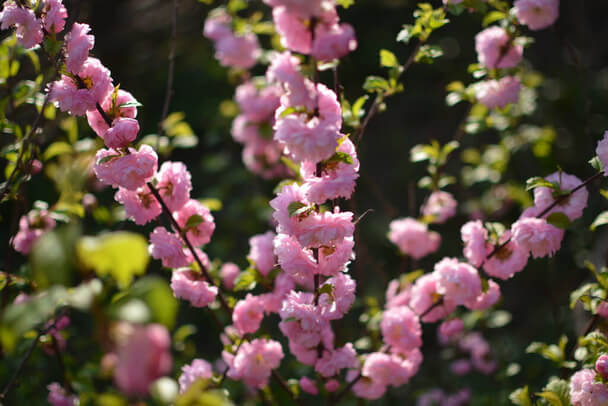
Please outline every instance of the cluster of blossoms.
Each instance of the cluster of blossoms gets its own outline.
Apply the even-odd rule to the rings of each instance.
[[[475,39],[475,48],[477,52],[479,65],[488,70],[497,70],[496,76],[492,74],[492,78],[475,83],[473,87],[478,102],[491,109],[498,108],[504,108],[508,105],[519,101],[522,84],[519,78],[503,72],[519,65],[523,57],[523,37],[517,37],[517,27],[506,27],[492,26],[480,32]],[[559,14],[559,0],[516,0],[512,12],[519,24],[527,25],[530,30],[539,30],[549,27],[556,21]]]
[[[20,218],[19,223],[19,230],[15,236],[11,238],[11,246],[17,251],[25,255],[30,252],[36,240],[37,240],[46,232],[53,229],[56,225],[56,222],[46,207],[37,209],[33,209],[25,215]]]
[[[1,22],[0,27],[4,31],[10,27],[16,28],[16,34],[18,43],[27,49],[33,48],[41,43],[44,38],[45,31],[49,34],[56,34],[64,31],[67,15],[67,11],[61,0],[45,0],[40,2],[38,16],[35,11],[25,6],[19,1],[8,0],[4,2],[0,17]]]
[[[447,394],[442,390],[438,388],[429,391],[418,397],[416,402],[416,406],[464,406],[469,404],[471,399],[471,390],[467,388],[459,390],[458,392],[451,394]]]

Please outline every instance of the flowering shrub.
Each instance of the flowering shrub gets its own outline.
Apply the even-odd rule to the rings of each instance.
[[[595,406],[608,404],[608,344],[604,320],[608,315],[608,282],[605,249],[591,249],[608,220],[608,212],[599,212],[607,192],[600,188],[608,164],[608,132],[586,126],[586,139],[564,165],[556,158],[563,131],[542,109],[559,99],[557,85],[542,88],[543,75],[532,66],[536,38],[552,28],[582,70],[578,51],[559,33],[560,0],[444,0],[442,4],[420,3],[404,19],[395,43],[377,44],[361,34],[350,17],[363,0],[232,0],[195,9],[205,16],[200,40],[215,51],[214,71],[226,72],[233,98],[219,103],[220,131],[242,145],[242,163],[223,161],[218,150],[203,159],[204,177],[187,151],[200,143],[182,112],[171,112],[174,89],[179,2],[173,1],[167,87],[155,134],[142,135],[150,119],[136,92],[124,89],[97,47],[103,46],[95,25],[60,0],[6,0],[1,11],[0,82],[5,173],[0,189],[8,246],[1,273],[0,347],[6,358],[0,402],[22,404],[43,399],[53,405],[166,405],[308,404],[322,397],[330,404],[414,402],[418,405],[506,404]],[[396,203],[409,209],[397,210],[369,172],[369,144],[383,145],[382,132],[370,130],[408,93],[407,82],[466,44],[474,51],[465,81],[450,81],[457,75],[444,69],[446,105],[466,104],[465,116],[452,136],[424,137],[394,155],[411,169]],[[363,94],[340,80],[347,64],[368,62],[362,55],[372,46],[381,66],[362,81]],[[549,301],[557,310],[540,318],[557,320],[548,332],[530,328],[526,314]],[[436,38],[462,19],[477,32],[441,40]],[[240,180],[265,190],[252,195],[218,191]],[[33,364],[54,366],[40,372],[40,383],[24,379]],[[58,192],[50,199],[43,189],[52,181]],[[370,207],[369,195],[383,205],[382,214]],[[556,272],[562,262],[576,278]],[[527,311],[508,312],[515,300]],[[551,280],[563,278],[560,289],[552,289]],[[201,139],[204,147],[213,147],[213,137]],[[386,49],[407,48],[408,57]],[[33,66],[20,67],[27,56]]]

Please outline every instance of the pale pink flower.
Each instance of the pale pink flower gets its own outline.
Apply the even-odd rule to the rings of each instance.
[[[219,40],[222,38],[232,35],[231,18],[228,14],[223,11],[213,11],[210,15],[205,21],[204,25],[204,29],[203,33],[205,37],[209,38],[215,41]]]
[[[608,318],[608,302],[604,301],[602,301],[598,306],[596,310],[597,314],[604,318]]]
[[[394,307],[405,306],[409,305],[411,298],[411,294],[412,286],[409,282],[405,287],[401,288],[401,284],[399,280],[395,279],[390,281],[387,287],[386,294],[386,302],[385,307],[389,309]]]
[[[553,256],[559,249],[564,235],[564,231],[551,225],[546,220],[533,217],[537,214],[537,208],[530,208],[523,212],[518,221],[512,225],[511,229],[514,241],[524,249],[528,250],[534,258],[549,256]]]
[[[236,355],[232,355],[225,351],[222,354],[224,360],[229,367],[227,376],[236,380],[242,380],[249,386],[260,389],[266,386],[272,370],[276,369],[279,365],[281,360],[284,356],[280,343],[272,340],[262,339],[256,339],[250,342],[244,342]]]
[[[316,163],[309,161],[303,161],[300,166],[300,171],[305,183],[302,186],[307,200],[314,203],[322,204],[328,200],[332,200],[341,197],[350,198],[355,188],[355,184],[356,180],[359,176],[359,163],[354,145],[349,139],[345,139],[337,149],[337,152],[346,153],[351,157],[353,163],[337,162],[324,165],[320,176],[317,176],[316,169]]]
[[[527,25],[530,30],[540,30],[553,25],[559,16],[559,0],[515,0],[513,11],[518,21],[522,24]]]
[[[422,344],[421,335],[422,333],[420,323],[417,315],[407,307],[403,306],[389,309],[384,312],[380,326],[385,344],[389,345],[396,351],[402,353],[406,353],[413,349],[420,347]]]
[[[344,345],[345,346],[338,349],[324,351],[322,357],[318,359],[315,365],[315,371],[322,375],[324,377],[331,377],[336,375],[343,369],[350,368],[354,368],[358,366],[357,354],[351,342]]]
[[[515,44],[508,34],[505,29],[497,26],[492,26],[478,33],[475,39],[479,63],[484,66],[491,69],[498,68],[510,68],[516,66],[521,61],[523,54],[523,46]]]
[[[185,164],[181,162],[171,162],[167,161],[162,164],[156,178],[158,181],[156,187],[168,208],[174,212],[179,210],[190,200],[190,192],[192,189],[191,176]]]
[[[114,196],[115,200],[123,205],[124,205],[126,216],[139,225],[143,225],[152,220],[158,217],[162,210],[160,203],[157,200],[150,192],[147,186],[143,186],[134,191],[133,191],[120,187]]]
[[[555,212],[560,212],[568,216],[572,221],[582,216],[584,208],[587,206],[588,192],[586,187],[582,187],[563,200],[547,213],[547,216]],[[545,180],[557,185],[559,191],[566,193],[571,191],[583,183],[578,177],[559,171],[546,177]],[[538,187],[534,189],[534,203],[538,210],[544,210],[555,203],[554,190],[547,187]]]
[[[365,360],[362,370],[362,375],[371,379],[378,384],[384,386],[400,386],[406,383],[411,376],[411,371],[399,356],[377,352],[375,352],[368,355]]]
[[[304,78],[300,73],[300,60],[287,51],[282,53],[273,53],[270,57],[270,64],[266,72],[266,78],[269,83],[277,83],[285,85],[293,91],[293,88],[303,86]]]
[[[307,377],[301,377],[299,381],[300,388],[301,388],[303,392],[313,395],[318,395],[318,389],[316,385],[315,381],[314,381]]]
[[[608,173],[608,131],[606,131],[603,136],[603,139],[598,142],[596,149],[596,153],[599,159],[602,164],[604,174]]]
[[[224,66],[246,69],[253,67],[256,63],[261,54],[257,36],[251,32],[243,35],[231,35],[223,37],[215,42],[216,50],[215,56],[220,62]]]
[[[88,34],[90,31],[90,27],[88,24],[74,23],[71,30],[66,36],[65,40],[66,44],[66,67],[69,72],[76,75],[82,70],[83,66],[89,55],[89,51],[94,47],[95,39],[93,35]]]
[[[135,140],[140,129],[138,121],[131,118],[119,118],[114,120],[111,127],[101,136],[108,148],[123,148],[128,146],[131,142]]]
[[[273,10],[273,19],[276,29],[280,36],[282,46],[293,51],[305,54],[309,54],[311,52],[312,42],[312,35],[311,30],[308,25],[308,21],[303,19],[296,14],[289,12],[289,10],[284,7],[275,7]]]
[[[428,323],[436,321],[446,316],[452,312],[456,306],[453,301],[444,301],[440,305],[439,302],[442,297],[438,292],[438,281],[439,277],[437,273],[432,273],[424,275],[417,279],[411,290],[411,296],[410,305],[414,312],[420,316],[424,315],[421,320]]]
[[[260,128],[258,124],[250,121],[244,114],[240,114],[233,120],[232,124],[231,133],[234,140],[240,143],[247,145],[254,142],[259,142],[262,138],[259,130]]]
[[[514,274],[523,270],[527,264],[529,253],[527,249],[523,248],[516,242],[512,240],[505,245],[501,247],[493,256],[484,262],[483,268],[488,275],[505,280],[511,278]],[[499,241],[501,245],[511,237],[511,233],[508,229],[501,237]],[[492,252],[496,248],[492,247],[489,247],[488,254]]]
[[[341,319],[349,311],[355,300],[356,283],[349,275],[342,273],[338,273],[337,275],[327,280],[325,284],[329,284],[332,288],[331,294],[323,293],[319,296],[319,306],[321,307],[323,317],[329,320]]]
[[[64,30],[65,25],[65,21],[68,15],[67,10],[63,4],[62,5],[62,0],[45,0],[43,11],[43,21],[45,29],[50,33],[58,33]]]
[[[399,247],[401,252],[414,258],[419,259],[427,255],[436,251],[439,247],[441,241],[441,237],[438,233],[428,230],[426,224],[420,222],[410,217],[394,220],[390,224],[390,230],[388,236],[389,240]]]
[[[602,354],[597,360],[595,364],[595,370],[605,379],[607,379],[608,375],[608,354]]]
[[[349,24],[319,24],[315,30],[315,38],[312,46],[311,55],[318,60],[325,61],[329,61],[343,57],[356,49],[358,45],[353,27]]]
[[[210,241],[212,235],[215,229],[214,219],[208,208],[196,200],[191,199],[187,202],[186,202],[178,212],[174,213],[174,217],[181,228],[186,230],[186,236],[193,245],[198,246],[206,244]],[[189,226],[187,223],[193,219],[198,220]]]
[[[386,392],[387,386],[376,380],[374,380],[370,377],[363,376],[352,386],[352,390],[354,394],[358,397],[365,399],[371,400],[375,400],[381,398]],[[351,381],[355,379],[359,374],[355,371],[350,371],[347,374],[347,381]]]
[[[463,255],[472,265],[477,267],[486,259],[487,251],[486,242],[488,238],[488,233],[480,220],[470,221],[464,224],[461,228],[461,237],[464,244]]]
[[[189,264],[188,257],[186,253],[181,240],[178,235],[169,232],[163,227],[156,227],[150,235],[150,243],[149,250],[150,254],[153,258],[162,260],[163,267],[172,268],[177,268],[186,266]]]
[[[452,194],[440,190],[432,193],[421,208],[422,215],[431,217],[431,222],[442,224],[456,214],[457,203]]]
[[[26,7],[19,7],[13,0],[9,0],[4,3],[2,12],[0,12],[0,18],[1,22],[0,29],[5,30],[12,26],[15,26],[18,43],[27,49],[32,48],[42,42],[43,38],[42,24],[41,20],[36,18],[34,12]]]
[[[277,256],[278,262],[282,270],[296,281],[301,282],[310,279],[315,272],[316,274],[317,265],[315,261],[311,250],[303,248],[296,238],[287,234],[280,233],[274,238],[274,251]]]
[[[178,380],[179,384],[179,389],[180,393],[184,393],[194,382],[200,379],[211,379],[213,375],[212,366],[206,360],[200,359],[194,359],[191,363],[182,367],[182,372]]]
[[[333,246],[346,238],[352,237],[354,232],[353,216],[353,212],[340,212],[337,205],[332,212],[328,211],[321,213],[314,213],[306,217],[300,222],[299,229],[296,235],[301,244],[306,247],[312,247]]]
[[[53,406],[78,406],[78,396],[71,394],[67,391],[57,382],[53,382],[47,386],[48,392],[49,390],[47,401]]]
[[[118,348],[118,360],[114,374],[115,381],[119,389],[126,394],[132,395],[145,396],[148,392],[150,384],[155,380],[169,373],[172,365],[172,360],[170,352],[171,340],[169,333],[164,326],[157,324],[134,327],[134,332],[124,344]]]
[[[107,117],[114,121],[122,117],[127,118],[135,118],[137,115],[137,109],[135,106],[129,107],[119,107],[122,105],[129,103],[137,103],[136,99],[129,92],[119,89],[114,104],[112,95],[113,97],[114,92],[109,93],[102,103],[101,101],[101,106]],[[102,137],[109,128],[106,122],[97,109],[86,111],[87,120],[90,126],[98,136]]]
[[[119,186],[133,191],[145,185],[156,173],[158,158],[155,151],[148,145],[142,145],[138,151],[129,147],[129,154],[123,155],[118,151],[111,149],[102,149],[98,151],[95,158],[94,171],[97,177],[102,183],[116,187]]]
[[[258,139],[246,144],[242,152],[242,158],[245,165],[249,171],[256,174],[265,179],[281,178],[290,176],[291,171],[281,162],[282,154],[282,149],[277,143],[270,139]]]
[[[326,8],[330,6],[329,2],[326,0],[263,0],[265,3],[274,8],[283,7],[291,13],[298,15],[301,19],[307,19],[311,17],[320,16]]]
[[[261,274],[265,276],[274,268],[277,261],[274,252],[274,245],[273,241],[276,235],[271,231],[266,232],[266,233],[254,236],[249,239],[250,250],[247,258],[254,263],[256,268]]]
[[[56,223],[47,210],[32,210],[19,219],[19,229],[16,235],[10,239],[10,243],[15,250],[25,255],[30,252],[34,244],[42,235],[55,227]]]
[[[79,83],[74,79],[66,75],[62,75],[61,80],[52,82],[49,96],[51,101],[57,102],[60,109],[73,115],[80,116],[85,114],[87,110],[92,110],[96,108],[96,103],[100,103],[112,92],[113,88],[112,80],[110,76],[110,71],[105,67],[101,63],[98,59],[89,57],[84,63],[78,74],[83,83]]]
[[[447,320],[442,323],[439,328],[439,335],[441,343],[447,343],[451,338],[460,334],[464,330],[464,325],[462,319],[457,318],[455,319]]]
[[[595,381],[596,372],[591,369],[584,369],[577,372],[571,377],[570,388],[570,400],[574,406],[602,406],[608,404],[608,390],[605,384]]]
[[[466,263],[460,262],[454,258],[444,258],[434,266],[434,272],[437,276],[437,293],[444,295],[444,300],[460,305],[464,305],[471,306],[482,292],[481,287],[481,281],[476,269]]]
[[[173,271],[171,279],[171,286],[174,296],[177,298],[188,301],[194,307],[206,307],[214,301],[218,292],[218,288],[209,284],[200,273],[190,270],[179,270],[177,271]]]
[[[318,249],[318,266],[315,272],[327,276],[335,275],[345,270],[347,265],[354,257],[354,239],[351,237],[346,237],[341,241],[331,246],[324,246]]]
[[[290,214],[289,206],[295,203],[300,203],[304,206],[306,206],[310,203],[305,199],[303,188],[295,183],[293,184],[284,186],[274,199],[269,202],[270,205],[274,210],[272,217],[277,223],[277,233],[295,234],[299,231],[300,221],[304,216],[304,214],[294,215]]]
[[[281,309],[283,301],[290,291],[295,288],[295,283],[291,277],[285,272],[280,272],[274,280],[274,287],[273,292],[260,295],[264,303],[264,310],[268,313],[278,313]]]
[[[471,310],[485,310],[497,303],[501,296],[500,286],[492,280],[488,280],[488,287],[487,291],[482,293],[472,302],[467,305]]]
[[[279,86],[273,85],[265,86],[263,89],[259,90],[253,82],[248,81],[238,86],[236,90],[235,99],[238,104],[244,118],[248,121],[256,123],[261,123],[274,118],[274,112],[280,105],[280,97],[283,92]]]
[[[229,263],[224,263],[220,269],[220,276],[222,280],[222,284],[228,289],[230,290],[234,288],[235,281],[240,272],[239,268],[236,264],[228,262]]]
[[[264,310],[263,301],[257,296],[248,293],[245,299],[238,301],[232,314],[233,324],[240,334],[243,335],[256,332],[259,328],[264,316]]]
[[[519,78],[512,76],[506,76],[499,80],[492,79],[479,82],[474,85],[475,94],[478,101],[490,109],[498,108],[503,108],[510,104],[518,103],[520,97],[520,93],[522,86]]]

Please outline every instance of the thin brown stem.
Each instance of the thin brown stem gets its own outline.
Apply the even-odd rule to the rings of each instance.
[[[168,116],[171,99],[174,92],[173,88],[175,60],[177,31],[177,25],[179,1],[175,0],[173,2],[173,11],[170,44],[168,74],[166,90],[162,113],[161,118],[158,124],[158,135],[157,142],[159,142],[163,132],[163,124],[167,116]]]
[[[296,404],[301,405],[302,405],[302,403],[299,398],[295,395],[283,378],[275,371],[277,370],[272,370],[271,374],[273,378],[285,392],[287,392],[291,398]]]

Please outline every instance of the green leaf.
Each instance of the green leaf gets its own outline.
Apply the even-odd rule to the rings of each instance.
[[[333,299],[334,299],[334,286],[331,284],[328,283],[323,285],[318,289],[318,292],[317,292],[319,296],[323,294],[327,294],[329,296]]]
[[[568,381],[554,378],[543,388],[543,392],[536,394],[548,401],[550,405],[555,406],[570,406],[570,400],[569,393],[570,387]]]
[[[554,212],[549,215],[546,219],[547,223],[548,223],[558,228],[562,229],[566,229],[571,225],[571,221],[569,217],[563,213],[561,212]]]
[[[208,208],[211,211],[218,211],[222,209],[223,205],[221,200],[214,198],[205,198],[207,199],[203,199],[199,200],[201,204]]]
[[[492,11],[485,16],[482,22],[482,27],[486,27],[495,22],[500,20],[505,19],[508,17],[506,13],[498,11]]]
[[[443,52],[440,46],[436,45],[422,45],[419,50],[415,57],[415,62],[420,63],[433,64],[434,60],[442,56]]]
[[[414,32],[414,26],[412,25],[403,25],[402,29],[398,34],[396,40],[399,42],[409,43],[409,42],[415,33]]]
[[[528,386],[514,390],[509,396],[509,398],[512,403],[519,406],[532,406],[532,402],[530,397],[529,392]]]
[[[593,158],[588,161],[591,166],[599,172],[603,171],[603,166],[601,161],[598,156],[594,156]]]
[[[590,231],[595,231],[596,228],[603,225],[608,224],[608,211],[604,211],[598,215],[590,226]]]
[[[292,201],[288,206],[288,212],[290,216],[291,217],[297,214],[300,209],[308,207],[305,204],[298,201]]]
[[[97,161],[97,164],[101,164],[106,163],[116,158],[118,158],[121,156],[119,155],[110,155],[102,158]]]
[[[553,190],[555,189],[555,185],[552,183],[540,177],[533,177],[526,180],[526,190],[528,191],[534,189],[538,187],[547,187],[552,189]]]
[[[172,291],[167,281],[162,278],[155,276],[146,276],[133,284],[129,290],[127,295],[124,300],[134,299],[138,299],[144,302],[148,308],[150,312],[152,322],[160,323],[172,329],[175,323],[178,310],[179,304]]]
[[[390,88],[388,81],[384,78],[376,76],[368,76],[365,81],[365,82],[362,88],[368,92],[377,92],[382,93],[388,91]]]
[[[341,6],[346,9],[353,5],[355,1],[356,0],[337,0],[337,4]]]
[[[583,285],[575,290],[570,294],[570,308],[573,309],[579,301],[581,301],[584,296],[588,299],[590,292],[598,288],[598,284],[594,283],[588,283]]]
[[[33,273],[34,279],[39,288],[43,289],[55,284],[69,286],[72,279],[72,272],[74,268],[74,252],[76,242],[80,234],[80,230],[78,226],[71,224],[43,234],[34,244],[30,257],[30,263]]]
[[[364,113],[362,109],[366,101],[367,101],[369,97],[368,95],[364,95],[360,97],[359,97],[352,106],[352,110],[353,116],[357,117],[361,117]]]
[[[204,218],[201,215],[195,214],[191,216],[190,216],[186,222],[185,227],[187,229],[192,229],[197,227],[201,224],[205,222]]]
[[[139,234],[128,232],[113,232],[94,237],[85,237],[80,240],[77,245],[77,253],[79,260],[84,267],[95,271],[98,275],[103,276],[109,275],[118,283],[119,287],[124,288],[130,285],[135,276],[144,274],[149,261],[148,244],[146,239]]]
[[[380,52],[380,65],[384,67],[388,67],[391,68],[400,66],[399,62],[396,56],[390,51],[385,49],[381,49]]]
[[[254,268],[249,268],[239,274],[235,280],[234,290],[235,292],[242,291],[248,291],[254,289],[256,285],[256,272]]]
[[[325,164],[338,163],[340,162],[353,165],[353,160],[352,156],[347,153],[338,151],[331,157],[325,161],[324,160]]]

